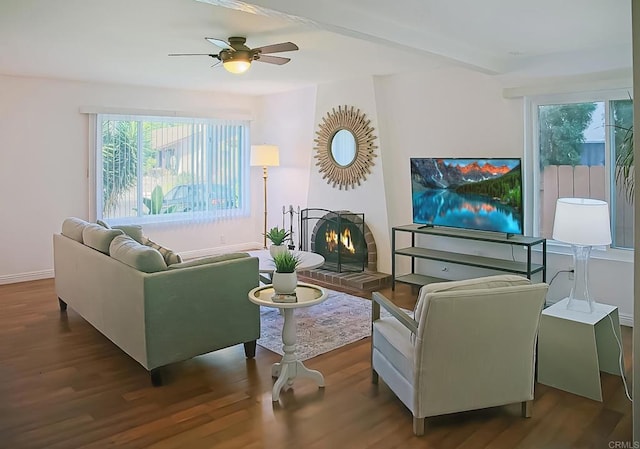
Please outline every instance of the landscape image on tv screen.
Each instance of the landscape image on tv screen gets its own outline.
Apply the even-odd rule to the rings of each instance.
[[[511,234],[523,234],[522,196],[522,176],[520,159],[500,159],[496,158],[482,159],[411,158],[411,173],[413,222],[420,224],[451,227]]]

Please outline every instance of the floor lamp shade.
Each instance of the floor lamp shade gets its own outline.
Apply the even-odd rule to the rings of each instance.
[[[274,145],[251,145],[250,162],[251,166],[263,166],[264,202],[264,212],[263,235],[263,247],[266,248],[267,218],[268,213],[267,202],[267,179],[268,177],[267,166],[279,166],[279,148]]]
[[[573,252],[574,268],[574,281],[567,307],[570,309],[593,313],[595,300],[589,295],[588,283],[588,264],[591,248],[595,246],[602,246],[611,244],[611,236],[609,212],[608,204],[604,201],[581,198],[558,198],[556,207],[552,239],[570,244]]]
[[[250,166],[261,166],[265,167],[270,166],[279,166],[279,150],[277,146],[273,145],[251,145]]]

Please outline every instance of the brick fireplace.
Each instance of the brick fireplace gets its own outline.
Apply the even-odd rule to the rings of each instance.
[[[366,223],[364,213],[356,213],[349,211],[334,211],[315,208],[302,210],[300,214],[300,249],[319,253],[325,257],[325,264],[319,269],[303,271],[299,273],[303,277],[333,285],[337,285],[358,290],[374,290],[390,285],[390,275],[377,272],[377,250],[374,237]]]

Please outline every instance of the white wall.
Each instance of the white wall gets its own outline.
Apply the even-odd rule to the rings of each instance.
[[[360,78],[338,82],[319,85],[316,105],[314,139],[318,129],[318,125],[326,114],[341,105],[353,106],[371,120],[371,125],[374,129],[374,135],[379,136],[374,142],[379,148],[375,150],[376,157],[371,168],[371,173],[361,185],[347,190],[332,187],[319,173],[313,162],[309,179],[308,207],[335,210],[348,210],[354,213],[364,213],[366,222],[376,242],[378,255],[378,271],[391,273],[389,228],[383,171],[384,150],[381,141],[373,78]]]
[[[275,226],[283,227],[283,205],[288,213],[290,204],[296,213],[298,208],[307,208],[307,192],[312,154],[315,113],[316,87],[312,87],[284,93],[260,97],[257,119],[252,127],[252,139],[254,143],[274,144],[279,146],[280,166],[268,168],[268,220],[267,224],[268,228]],[[262,192],[258,197],[254,197],[252,208],[257,216],[264,211]],[[252,167],[251,175],[253,180],[259,180],[262,184],[262,167]],[[293,213],[294,243],[298,245],[298,214]],[[255,222],[259,233],[263,233],[263,218]],[[284,228],[290,229],[290,214],[285,215]]]
[[[52,275],[52,234],[60,231],[62,221],[67,215],[89,219],[89,197],[91,189],[88,183],[88,115],[79,113],[82,106],[94,106],[167,111],[183,111],[199,113],[214,110],[232,112],[252,117],[259,101],[254,97],[206,92],[184,91],[63,81],[44,79],[0,76],[0,126],[2,162],[0,166],[0,205],[2,212],[0,223],[0,283],[14,282]],[[229,248],[249,242],[258,242],[262,240],[254,226],[255,216],[237,220],[184,226],[145,226],[145,233],[153,239],[177,251],[182,252],[221,247]],[[261,183],[252,183],[253,196],[260,195]]]
[[[493,78],[464,69],[451,68],[422,73],[412,73],[376,78],[376,95],[384,155],[384,163],[389,220],[391,227],[412,222],[410,172],[409,157],[523,157],[523,136],[522,103],[517,100],[502,99],[502,88]]]

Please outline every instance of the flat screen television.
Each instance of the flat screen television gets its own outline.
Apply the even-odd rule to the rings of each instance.
[[[521,160],[514,158],[463,159],[459,158],[411,158],[411,176],[413,223],[434,226],[442,226],[510,234],[523,234],[522,179]]]

